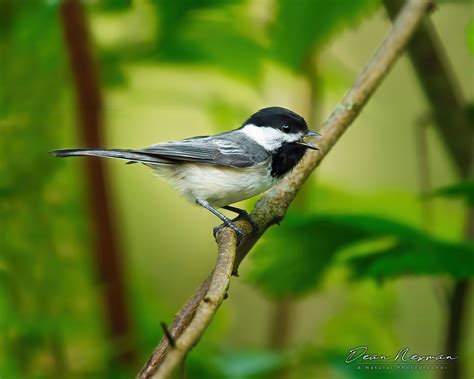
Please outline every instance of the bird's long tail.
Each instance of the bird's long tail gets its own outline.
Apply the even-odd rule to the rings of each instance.
[[[51,154],[58,157],[81,156],[91,156],[107,158],[126,160],[131,163],[138,162],[148,164],[158,163],[162,161],[156,157],[141,151],[136,150],[122,149],[84,149],[76,148],[74,149],[63,149],[50,151]]]

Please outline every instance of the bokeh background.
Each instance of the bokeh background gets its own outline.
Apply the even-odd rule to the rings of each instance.
[[[0,0],[0,378],[127,378],[135,375],[163,334],[159,322],[172,323],[173,316],[211,269],[217,252],[211,229],[219,221],[204,210],[189,204],[143,167],[92,159],[55,159],[47,153],[53,149],[78,146],[132,148],[195,135],[211,134],[237,127],[254,111],[271,104],[288,107],[303,115],[314,130],[318,130],[391,27],[382,2],[374,0],[155,0],[66,0]],[[466,211],[473,202],[474,185],[461,179],[432,118],[432,108],[407,57],[402,57],[356,121],[302,189],[281,226],[271,228],[244,263],[213,323],[187,359],[187,378],[471,378],[474,372],[473,300],[468,283],[474,264]],[[465,105],[474,100],[472,1],[442,1],[431,17]],[[439,369],[360,370],[343,362],[351,348],[366,344],[370,353],[392,355],[406,346],[415,354],[458,354],[458,373]],[[250,210],[254,199],[239,205]]]

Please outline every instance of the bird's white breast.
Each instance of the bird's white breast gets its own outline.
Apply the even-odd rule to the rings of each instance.
[[[164,165],[154,166],[157,175],[165,180],[192,202],[196,202],[196,199],[205,200],[215,207],[220,207],[250,198],[269,189],[277,180],[270,175],[270,160],[254,166],[243,168],[221,167],[209,165],[188,163],[176,165]]]

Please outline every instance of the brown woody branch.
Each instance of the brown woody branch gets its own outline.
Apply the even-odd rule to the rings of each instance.
[[[308,153],[297,168],[282,181],[264,194],[256,204],[251,215],[261,228],[257,234],[251,235],[251,224],[240,220],[237,225],[247,234],[237,248],[232,274],[237,275],[239,265],[267,228],[283,219],[289,206],[305,181],[355,119],[400,55],[426,14],[433,5],[430,0],[408,0],[394,23],[391,31],[370,60],[351,89],[346,94],[321,129],[322,136],[318,140],[319,151]],[[211,277],[206,279],[198,290],[182,309],[170,328],[170,332],[178,345],[178,349],[170,349],[168,339],[163,338],[153,354],[139,374],[137,378],[168,378],[171,372],[203,333],[220,304],[217,297],[208,307],[204,306],[211,290],[218,282],[220,291],[214,291],[214,295],[224,296],[222,290],[228,286],[230,279],[227,273],[218,275],[217,266]],[[233,261],[235,249],[235,240],[231,231],[227,228],[223,228],[218,236],[219,255],[218,262],[226,256]]]
[[[139,374],[137,378],[168,378],[175,369],[185,357],[188,351],[195,345],[206,329],[226,295],[234,263],[236,248],[236,237],[232,229],[226,228],[217,235],[218,253],[216,265],[213,271],[178,314],[167,334],[162,339],[149,360]],[[170,349],[170,338],[174,338],[173,345]]]
[[[407,51],[429,105],[435,128],[441,136],[441,140],[452,160],[456,170],[463,179],[472,179],[474,167],[473,162],[474,147],[472,122],[469,117],[465,100],[462,96],[460,88],[446,55],[433,23],[429,20],[425,20],[414,35],[407,47]],[[469,291],[469,283],[466,279],[455,283],[449,305],[445,346],[445,351],[454,355],[459,355],[462,346],[462,329],[466,322],[466,313]],[[467,241],[474,241],[474,210],[470,207],[467,211],[464,234]],[[443,378],[456,379],[462,376],[461,363],[459,359],[452,362],[448,370],[443,371]],[[393,19],[401,5],[400,0],[384,0],[384,5],[389,16]]]
[[[126,367],[132,365],[136,358],[136,353],[133,332],[129,312],[126,301],[125,281],[122,266],[120,246],[115,238],[115,226],[113,220],[113,207],[109,200],[107,185],[107,174],[104,164],[101,160],[85,160],[85,169],[88,205],[94,234],[93,257],[97,271],[97,277],[101,284],[107,332],[112,344],[111,364]],[[102,135],[104,127],[103,118],[103,101],[98,73],[98,69],[92,47],[86,13],[82,2],[78,0],[63,0],[59,8],[59,14],[64,40],[66,52],[69,60],[73,86],[77,103],[77,120],[79,136],[81,145],[93,148],[103,146]]]
[[[467,114],[466,104],[435,28],[431,20],[426,19],[420,26],[407,46],[407,53],[414,68],[420,84],[428,102],[433,120],[445,146],[455,165],[455,168],[461,176],[465,178],[469,175],[472,161],[472,129]],[[384,0],[384,4],[388,14],[393,20],[402,3],[398,0]]]

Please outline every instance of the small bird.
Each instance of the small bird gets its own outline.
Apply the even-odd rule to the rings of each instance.
[[[303,157],[307,149],[318,150],[316,146],[303,140],[307,137],[319,136],[319,133],[309,130],[304,118],[292,111],[281,107],[269,107],[260,110],[247,119],[240,128],[210,136],[199,136],[157,144],[141,149],[63,149],[51,151],[53,155],[60,157],[77,156],[91,156],[126,160],[130,163],[141,163],[153,169],[159,177],[166,181],[189,200],[209,210],[236,233],[239,243],[244,233],[233,223],[239,219],[246,219],[251,223],[254,232],[258,230],[258,226],[245,210],[229,205],[239,201],[250,198],[269,189],[296,166]],[[239,214],[233,221],[216,208],[221,208]]]

